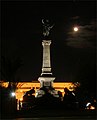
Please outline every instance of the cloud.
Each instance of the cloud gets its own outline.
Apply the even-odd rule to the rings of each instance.
[[[96,22],[91,22],[91,23],[86,25],[78,26],[79,30],[78,32],[70,31],[68,32],[68,36],[66,40],[67,47],[68,46],[79,48],[94,48],[96,44]]]

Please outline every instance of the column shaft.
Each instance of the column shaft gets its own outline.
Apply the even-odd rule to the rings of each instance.
[[[46,72],[51,72],[51,68],[50,55],[50,47],[51,41],[50,40],[46,41],[48,40],[43,40],[42,44],[43,46],[43,58],[42,69],[42,73],[46,73],[44,72],[48,73]]]

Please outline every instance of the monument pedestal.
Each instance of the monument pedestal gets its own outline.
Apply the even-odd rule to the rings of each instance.
[[[34,97],[42,97],[45,93],[46,95],[46,91],[47,92],[54,96],[55,97],[59,97],[58,92],[58,91],[53,88],[53,82],[55,79],[55,77],[51,76],[53,77],[46,77],[40,76],[38,79],[38,80],[40,83],[40,89],[36,92],[36,96]]]

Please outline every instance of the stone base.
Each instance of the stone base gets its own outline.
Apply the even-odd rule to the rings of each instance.
[[[52,85],[55,78],[56,77],[39,77],[38,80],[40,82],[40,86],[41,88],[44,87],[53,87],[53,85]]]
[[[43,75],[39,77],[38,80],[40,83],[40,88],[41,89],[37,90],[35,97],[42,97],[44,94],[49,93],[55,97],[59,97],[58,92],[58,91],[53,88],[53,82],[55,79],[56,78],[52,76],[50,72],[50,74],[48,73],[49,74],[45,73],[47,74],[41,74]],[[48,78],[48,76],[49,76],[49,77]]]
[[[38,80],[40,82],[40,86],[41,88],[44,87],[52,87],[53,82],[55,78],[56,77],[39,77]]]
[[[35,97],[37,98],[42,97],[43,97],[44,94],[45,96],[46,92],[45,91],[40,89],[41,90],[37,90],[36,93]],[[49,92],[52,96],[53,94],[53,97],[57,97],[58,98],[59,97],[58,92],[57,90],[48,90],[48,94]]]

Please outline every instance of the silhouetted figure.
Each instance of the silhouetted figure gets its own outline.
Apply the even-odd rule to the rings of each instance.
[[[35,93],[35,91],[33,87],[32,89],[26,92],[26,94],[28,94],[33,95],[31,94]]]
[[[61,99],[61,102],[63,97],[62,96],[62,92],[58,91],[59,99]]]
[[[22,105],[24,109],[26,108],[27,109],[32,108],[34,106],[35,102],[35,96],[32,94],[35,93],[34,87],[33,90],[32,88],[29,92],[28,90],[23,97],[23,105]]]
[[[64,105],[67,109],[72,109],[76,108],[76,100],[75,95],[71,92],[73,91],[70,91],[66,88],[64,88],[64,90],[65,94],[63,99]]]

